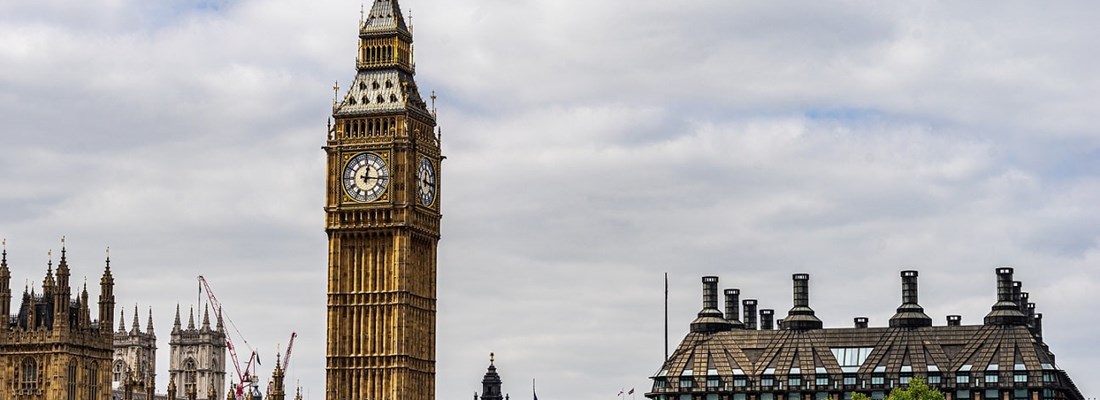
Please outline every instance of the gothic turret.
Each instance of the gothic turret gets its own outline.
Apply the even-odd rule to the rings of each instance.
[[[483,387],[481,396],[480,397],[481,400],[502,400],[504,399],[501,388],[502,384],[502,380],[497,372],[495,365],[495,357],[492,352],[490,355],[490,363],[484,376],[482,382]]]
[[[99,300],[99,327],[103,332],[110,333],[113,326],[113,318],[115,301],[113,293],[114,280],[110,268],[110,264],[109,247],[104,272],[101,278],[101,286]]]
[[[269,391],[265,400],[285,400],[285,390],[284,386],[285,380],[285,372],[282,368],[282,364],[280,354],[277,353],[275,365],[272,374],[271,382]]]
[[[2,246],[2,255],[0,255],[0,328],[6,329],[10,323],[11,308],[11,303],[12,295],[10,285],[11,276],[8,264],[6,246],[6,239],[3,239],[1,244]]]

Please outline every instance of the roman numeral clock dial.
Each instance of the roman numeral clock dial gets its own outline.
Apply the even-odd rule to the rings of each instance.
[[[390,174],[386,163],[378,154],[367,152],[355,155],[347,162],[342,175],[343,186],[348,196],[359,202],[368,202],[377,200],[385,191],[390,179]]]
[[[419,165],[417,175],[417,188],[419,200],[424,206],[430,206],[434,202],[435,196],[435,180],[436,182],[435,172],[432,164],[428,158],[422,158]]]

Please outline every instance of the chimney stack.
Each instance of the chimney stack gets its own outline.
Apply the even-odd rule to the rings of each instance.
[[[1018,304],[1020,308],[1021,313],[1028,315],[1028,305],[1030,300],[1030,296],[1028,292],[1021,292],[1020,297]],[[1030,324],[1030,319],[1027,323]]]
[[[918,271],[913,270],[901,271],[902,285],[902,305],[898,308],[896,313],[890,320],[890,327],[895,328],[915,328],[932,326],[932,320],[918,303],[918,282],[917,284]]]
[[[757,300],[753,299],[747,299],[742,301],[743,315],[745,329],[752,330],[756,330],[757,328],[756,320],[757,308]]]
[[[744,329],[744,323],[739,319],[740,309],[740,299],[739,297],[740,293],[739,289],[725,289],[724,293],[725,297],[725,318],[731,325],[733,329]]]
[[[809,307],[809,289],[808,287],[809,275],[804,273],[792,274],[793,286],[793,301],[794,305],[784,320],[784,328],[792,330],[800,330],[821,329],[823,326],[822,321],[816,317],[813,309]]]
[[[1042,325],[1043,313],[1038,313],[1034,315],[1034,319],[1032,322],[1034,331],[1034,335],[1039,343],[1044,343],[1043,338],[1043,330]]]
[[[1036,312],[1035,314],[1036,307],[1036,303],[1028,303],[1027,308],[1027,312],[1026,314],[1029,327],[1034,335],[1036,331],[1035,319],[1036,321]]]
[[[1017,306],[1017,308],[1021,313],[1026,314],[1026,303],[1021,304],[1022,296],[1022,281],[1012,281],[1012,300]]]
[[[962,315],[948,315],[947,318],[947,325],[950,326],[961,326]]]
[[[723,318],[723,314],[718,308],[718,277],[714,276],[707,276],[702,278],[703,288],[703,308],[698,314],[697,319],[692,322],[690,326],[691,332],[711,333],[731,330],[731,324]]]
[[[760,322],[761,320],[760,329],[763,330],[774,330],[774,309],[760,309]]]
[[[855,318],[854,319],[854,327],[858,329],[864,329],[868,328],[869,323],[869,319],[866,317],[857,317]]]
[[[998,277],[998,301],[992,308],[991,312],[987,314],[984,321],[985,325],[1027,325],[1026,316],[1020,312],[1019,307],[1014,300],[1013,283],[1013,268],[1009,267],[1001,267],[996,269],[996,273]]]

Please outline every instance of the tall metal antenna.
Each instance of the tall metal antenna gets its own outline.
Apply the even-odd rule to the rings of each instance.
[[[664,362],[669,363],[669,273],[664,273]]]

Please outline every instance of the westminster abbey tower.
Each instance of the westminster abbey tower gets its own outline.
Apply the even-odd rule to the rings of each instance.
[[[333,105],[333,119],[324,148],[327,155],[326,230],[329,239],[326,398],[334,400],[432,400],[435,396],[436,253],[440,230],[440,171],[441,155],[434,114],[421,96],[414,78],[413,38],[396,0],[375,0],[360,24],[355,78]]]

